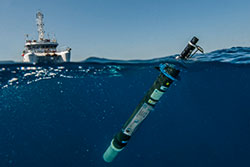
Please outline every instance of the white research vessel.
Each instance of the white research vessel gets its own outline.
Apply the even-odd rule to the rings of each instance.
[[[60,50],[60,51],[56,49],[58,45],[57,40],[55,39],[45,39],[44,36],[45,33],[44,28],[43,18],[44,16],[41,12],[37,12],[36,17],[38,32],[38,40],[32,40],[26,39],[25,44],[25,48],[22,55],[23,59],[23,62],[36,63],[54,63],[69,62],[70,60],[71,52],[71,48],[65,48],[64,50]]]

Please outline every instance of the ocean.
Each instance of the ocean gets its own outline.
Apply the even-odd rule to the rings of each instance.
[[[0,62],[0,167],[129,167],[207,167],[250,166],[250,57],[250,47],[234,47],[229,49],[224,49],[205,54],[200,54],[185,62],[174,60],[175,55],[158,59],[125,61],[94,58],[90,58],[85,61],[72,63],[35,65],[19,63]],[[125,148],[112,163],[104,162],[102,156],[114,135],[119,131],[159,74],[159,71],[154,68],[161,63],[173,64],[181,70],[179,79],[174,82],[156,106],[132,137]]]

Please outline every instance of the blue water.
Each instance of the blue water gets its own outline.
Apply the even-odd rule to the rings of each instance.
[[[0,63],[0,167],[104,167],[136,167],[141,166],[146,167],[209,166],[250,166],[250,60],[250,48],[240,47],[215,51],[204,55],[198,55],[194,58],[186,62],[176,61],[173,56],[153,60],[117,61],[95,58],[91,58],[83,62],[54,65],[35,65],[16,63]],[[118,132],[152,84],[160,72],[153,68],[162,62],[167,62],[175,65],[181,69],[180,79],[174,83],[132,138],[127,146],[110,165],[102,160],[102,154],[108,146],[114,134]]]

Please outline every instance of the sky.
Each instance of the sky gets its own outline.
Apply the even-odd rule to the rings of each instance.
[[[34,39],[38,38],[35,18],[35,14],[39,9],[44,14],[45,30],[46,33],[55,34],[59,44],[59,47],[68,46],[72,48],[72,61],[80,61],[92,56],[104,58],[119,59],[148,59],[162,57],[180,53],[188,42],[193,36],[197,36],[200,40],[198,44],[203,47],[206,52],[237,46],[250,46],[250,0],[136,0],[0,0],[0,60],[8,60],[21,61],[21,54],[24,48],[25,34],[29,34]]]

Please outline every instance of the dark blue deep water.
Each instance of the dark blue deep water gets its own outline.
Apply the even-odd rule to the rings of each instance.
[[[35,65],[16,63],[9,64],[5,63],[0,64],[0,167],[130,167],[175,167],[236,166],[246,167],[250,166],[250,48],[235,47],[230,49],[220,50],[203,55],[199,55],[187,62],[178,62],[172,57],[142,61],[116,61],[94,58],[78,63],[71,63],[55,65]],[[157,77],[159,72],[153,68],[162,62],[167,62],[175,65],[181,69],[180,79],[174,83],[132,138],[127,146],[112,163],[108,164],[103,161],[102,154],[109,145],[114,134],[118,132]]]

